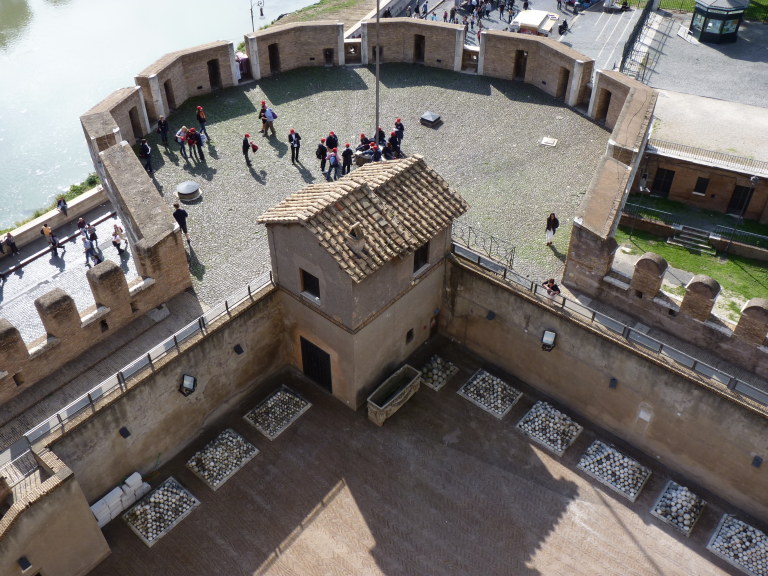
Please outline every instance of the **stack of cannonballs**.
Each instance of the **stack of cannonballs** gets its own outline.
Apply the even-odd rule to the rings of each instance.
[[[193,456],[187,463],[187,467],[196,474],[215,491],[219,486],[257,454],[259,450],[232,429],[227,429],[220,434],[211,442]]]
[[[309,403],[287,387],[283,387],[274,393],[254,409],[245,415],[246,420],[252,424],[261,432],[270,439],[274,439],[308,408],[311,407]]]
[[[482,370],[478,370],[462,387],[458,393],[492,414],[499,418],[503,417],[514,405],[523,394],[502,380]]]
[[[636,461],[624,455],[615,449],[598,440],[596,440],[587,450],[579,461],[577,467],[604,484],[631,500],[635,501],[651,473],[650,469],[641,465]]]
[[[730,515],[724,515],[718,529],[712,537],[707,548],[734,565],[752,574],[761,576],[768,575],[768,539],[763,532],[741,521]]]
[[[547,402],[539,401],[531,409],[518,423],[518,428],[534,440],[540,443],[561,457],[567,448],[573,443],[582,431],[582,427],[565,414],[556,409]]]
[[[670,481],[656,503],[651,512],[653,515],[689,536],[705,505],[706,501],[692,492],[686,487],[680,485],[673,481]]]
[[[450,362],[443,360],[439,355],[434,355],[424,367],[421,372],[422,382],[431,389],[438,391],[445,385],[450,378],[458,372],[458,368]]]
[[[133,530],[150,546],[161,537],[180,520],[199,504],[198,500],[193,496],[171,476],[156,489],[146,496],[122,516]]]

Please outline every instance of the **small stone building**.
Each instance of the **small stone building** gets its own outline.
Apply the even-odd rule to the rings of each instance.
[[[337,181],[310,185],[265,212],[258,220],[267,226],[274,279],[279,288],[287,322],[286,331],[292,343],[292,362],[313,380],[354,409],[360,406],[375,387],[436,331],[444,284],[444,258],[450,250],[452,221],[468,210],[468,205],[419,155],[407,159],[366,165]]]

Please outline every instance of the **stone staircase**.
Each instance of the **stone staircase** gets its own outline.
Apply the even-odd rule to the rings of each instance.
[[[716,251],[709,243],[709,233],[708,231],[686,226],[675,226],[675,235],[668,239],[666,243],[683,247],[692,252],[700,254],[716,255]]]

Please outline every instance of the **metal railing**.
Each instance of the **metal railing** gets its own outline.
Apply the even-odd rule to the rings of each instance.
[[[198,333],[205,333],[209,324],[230,313],[230,309],[251,298],[254,294],[272,283],[272,271],[264,274],[209,310],[165,340],[148,351],[99,384],[29,430],[16,442],[0,454],[0,468],[28,452],[32,444],[64,426],[69,421],[88,410],[95,411],[97,401],[117,392],[122,393],[126,391],[126,381],[136,374],[149,367],[172,351],[179,349],[180,344]]]
[[[703,162],[721,168],[728,169],[768,178],[768,161],[757,160],[750,158],[718,152],[663,140],[652,138],[648,140],[647,152],[652,153],[672,156],[697,162]]]
[[[768,405],[768,393],[749,383],[739,379],[688,354],[658,340],[607,315],[561,295],[549,295],[545,287],[522,276],[500,263],[489,260],[486,256],[474,251],[469,247],[453,241],[452,252],[456,255],[478,265],[519,289],[527,291],[548,302],[554,307],[571,316],[575,315],[584,321],[611,332],[619,336],[629,343],[637,344],[661,357],[708,378],[715,380],[736,392],[764,405]]]
[[[719,225],[714,226],[713,233],[730,242],[736,242],[764,249],[768,249],[768,236],[760,235],[732,228]]]
[[[676,214],[659,210],[636,204],[626,202],[622,211],[626,214],[635,217],[648,219],[658,221],[669,225],[673,225],[677,224],[676,219]]]
[[[454,221],[452,233],[454,238],[461,240],[465,246],[470,247],[491,259],[501,262],[506,266],[511,268],[514,264],[515,252],[515,246],[508,242],[486,233],[479,229],[458,221]]]
[[[648,45],[643,42],[643,33],[646,29],[648,20],[653,9],[654,1],[648,1],[642,7],[642,12],[629,35],[624,45],[619,69],[621,73],[637,77],[640,81],[644,75],[644,65],[641,64],[647,59],[647,55]]]

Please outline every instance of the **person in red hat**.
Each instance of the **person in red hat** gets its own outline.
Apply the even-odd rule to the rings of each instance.
[[[384,146],[386,143],[386,135],[382,128],[383,127],[378,127],[376,137],[376,142],[378,147]]]
[[[388,143],[392,151],[395,158],[400,157],[401,153],[397,136],[395,131],[392,131],[388,140]]]
[[[321,138],[317,149],[316,150],[316,156],[320,161],[320,165],[321,173],[325,173],[325,167],[327,158],[328,150],[325,144],[326,140],[325,138]]]
[[[398,146],[400,146],[402,141],[404,137],[404,126],[402,122],[401,123],[401,118],[396,118],[395,123],[395,131],[398,138]]]
[[[329,180],[333,172],[333,180],[337,180],[340,174],[341,169],[341,165],[340,161],[338,157],[338,148],[332,148],[328,157],[329,164],[328,175]]]
[[[338,142],[338,137],[335,135],[333,131],[331,131],[326,139],[326,146],[330,149],[332,149],[338,147],[339,141]]]
[[[300,145],[301,137],[294,129],[290,129],[288,139],[291,150],[291,160],[293,164],[298,161]]]
[[[370,150],[370,141],[363,132],[360,135],[360,143],[356,149],[358,151],[364,152],[368,150]]]
[[[382,153],[380,148],[374,143],[371,143],[372,150],[373,152],[372,156],[372,160],[373,162],[377,162],[381,161],[382,157]]]
[[[199,134],[205,134],[206,138],[210,139],[209,135],[206,128],[207,121],[207,117],[205,112],[202,106],[197,106],[196,118],[198,122],[200,127]]]
[[[244,156],[245,160],[247,166],[251,166],[252,164],[249,157],[249,154],[251,150],[250,140],[250,134],[246,133],[244,136],[242,143],[242,152]]]
[[[349,173],[351,170],[352,160],[354,152],[351,148],[350,143],[345,143],[345,149],[341,152],[342,160],[342,176]]]
[[[261,107],[258,116],[262,123],[262,128],[259,133],[266,134],[266,112],[267,108],[266,103],[263,99],[261,102]]]

